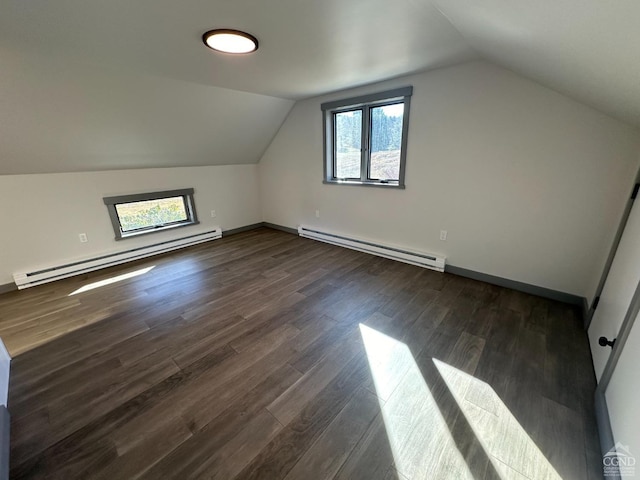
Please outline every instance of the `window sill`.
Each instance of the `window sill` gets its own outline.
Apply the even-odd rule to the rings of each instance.
[[[376,181],[365,182],[357,180],[324,180],[322,183],[332,185],[344,185],[355,186],[374,187],[390,189],[405,189],[405,185],[397,182],[374,182]]]
[[[140,231],[127,233],[124,233],[114,239],[118,241],[131,238],[163,231],[171,230],[177,228],[185,227],[193,225],[197,225],[201,222],[196,221],[194,222],[187,222],[173,225],[169,225],[161,227]]]

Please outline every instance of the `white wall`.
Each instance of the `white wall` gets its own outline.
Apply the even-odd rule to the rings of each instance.
[[[0,274],[0,285],[12,283],[12,273],[58,262],[88,257],[96,254],[124,250],[177,237],[209,230],[215,225],[219,225],[225,230],[261,222],[258,193],[257,164],[221,166],[142,169],[99,172],[0,176]],[[128,239],[116,242],[107,210],[101,199],[106,196],[186,188],[194,187],[196,208],[201,224],[165,232]],[[79,243],[78,233],[87,233],[88,243]],[[216,209],[217,217],[212,219],[209,212]]]
[[[261,200],[264,221],[291,227],[302,223],[444,255],[452,265],[589,298],[593,295],[637,168],[640,137],[638,130],[508,71],[483,62],[475,62],[298,102],[260,161]],[[322,184],[322,102],[405,85],[413,85],[406,173],[406,191]],[[439,230],[448,229],[448,241],[439,241]],[[321,217],[315,219],[315,210],[320,209]]]

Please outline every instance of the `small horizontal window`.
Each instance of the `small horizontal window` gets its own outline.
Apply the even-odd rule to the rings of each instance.
[[[198,224],[193,195],[194,189],[177,190],[102,198],[107,207],[117,240],[148,233],[156,232],[178,227]]]
[[[383,186],[404,188],[404,176],[410,101],[412,93],[412,86],[399,89],[332,102],[324,103],[322,107],[324,120],[324,163],[325,183]]]

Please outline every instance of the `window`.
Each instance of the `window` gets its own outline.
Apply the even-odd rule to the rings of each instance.
[[[404,188],[404,178],[410,99],[412,94],[412,86],[394,90],[322,104],[324,127],[324,182],[329,183]]]
[[[179,227],[198,224],[193,195],[194,189],[188,189],[139,194],[102,198],[107,207],[117,240],[148,233]]]

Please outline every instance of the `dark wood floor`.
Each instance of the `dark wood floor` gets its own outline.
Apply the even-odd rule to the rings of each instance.
[[[153,266],[146,274],[75,295],[60,321],[79,322],[94,309],[110,312],[104,318],[15,357],[12,366],[9,407],[12,415],[11,478],[187,479],[192,478],[292,479],[543,478],[583,479],[601,478],[592,399],[595,385],[587,339],[576,308],[448,274],[443,274],[328,245],[270,229],[258,229],[160,257],[0,297],[1,322],[11,322],[7,312],[17,316],[59,308],[79,286]]]

